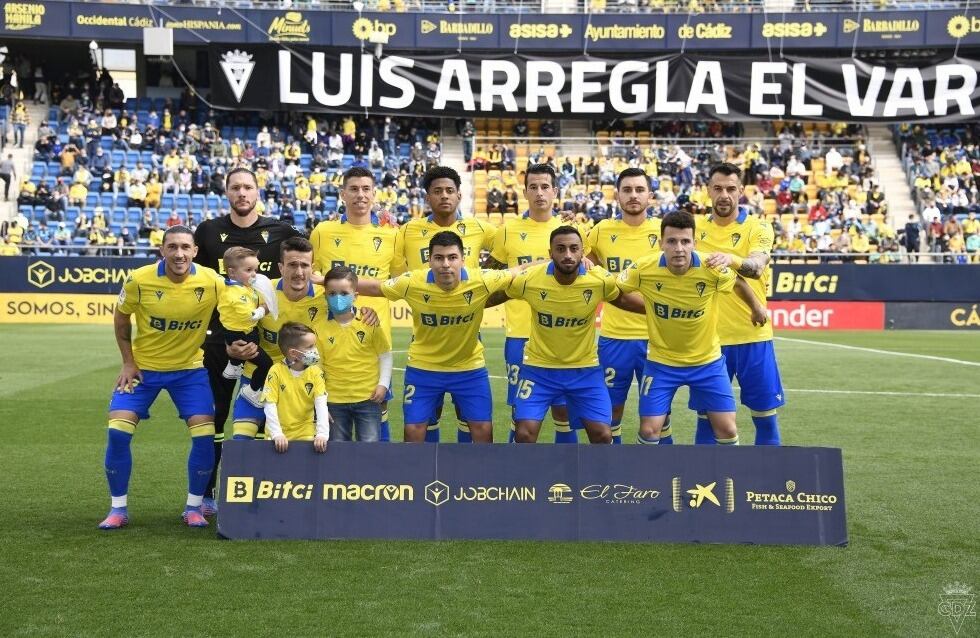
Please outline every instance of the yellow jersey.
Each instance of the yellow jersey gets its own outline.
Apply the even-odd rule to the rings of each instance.
[[[552,231],[562,225],[561,217],[554,216],[543,223],[530,218],[529,213],[525,212],[521,217],[509,220],[497,230],[493,240],[490,254],[493,259],[510,267],[514,267],[539,260],[549,259],[550,235]],[[511,299],[505,303],[506,323],[506,336],[514,338],[528,338],[531,333],[531,310],[527,302],[520,299]]]
[[[263,390],[263,402],[276,404],[281,429],[287,440],[294,441],[312,441],[315,436],[315,422],[314,399],[326,394],[323,370],[318,366],[312,366],[300,371],[292,370],[282,362],[277,362],[270,368]]]
[[[326,321],[327,313],[323,287],[309,284],[305,295],[298,301],[291,301],[285,296],[282,279],[275,279],[271,282],[276,293],[278,309],[278,318],[268,314],[259,321],[259,345],[275,363],[284,359],[278,343],[278,332],[286,322],[297,322],[307,326],[319,333]],[[254,370],[254,364],[247,360],[243,375],[250,378]]]
[[[262,303],[261,295],[253,288],[230,279],[225,279],[225,289],[219,297],[217,309],[219,313],[222,326],[227,330],[248,333],[256,326],[257,322],[252,319],[252,314]]]
[[[530,338],[525,348],[524,364],[549,368],[584,368],[598,365],[595,323],[599,303],[616,299],[620,293],[614,277],[599,266],[587,271],[581,264],[576,281],[567,285],[560,284],[554,277],[554,262],[531,267],[517,276],[507,290],[508,296],[525,300],[529,305],[533,319]]]
[[[589,244],[598,264],[616,277],[640,258],[659,250],[660,219],[648,217],[640,224],[636,226],[629,225],[620,217],[600,221],[589,233]],[[648,339],[648,333],[645,319],[643,315],[628,312],[609,305],[604,305],[601,314],[601,336],[619,339]]]
[[[379,380],[379,364],[378,355],[391,351],[391,340],[384,329],[367,325],[356,317],[346,324],[342,324],[329,315],[321,330],[317,332],[317,346],[322,358],[321,364],[326,374],[326,389],[331,403],[355,403],[369,400]]]
[[[339,220],[320,222],[309,236],[314,249],[313,269],[325,275],[334,266],[348,266],[360,277],[384,280],[391,278],[395,254],[397,231],[390,227],[381,225],[377,216],[372,213],[369,225],[352,225],[344,214]],[[387,299],[362,297],[357,302],[376,311],[390,341],[390,307]]]
[[[672,366],[689,367],[707,364],[721,357],[720,345],[716,329],[718,313],[717,294],[732,292],[737,276],[732,268],[712,269],[703,265],[703,256],[694,251],[690,269],[684,275],[675,275],[668,269],[666,256],[661,252],[641,258],[620,274],[617,285],[625,292],[640,291],[644,299],[649,340],[647,358],[654,362]]]
[[[457,214],[455,221],[445,228],[436,223],[432,214],[428,216],[414,219],[399,228],[395,254],[395,264],[392,270],[393,274],[399,274],[408,271],[427,269],[429,258],[429,243],[433,235],[439,232],[448,230],[460,236],[464,245],[464,266],[472,271],[480,268],[480,250],[490,250],[497,228],[492,224],[470,217],[464,218],[461,214]]]
[[[136,316],[136,334],[131,343],[136,364],[141,369],[164,372],[200,368],[203,364],[203,353],[201,349],[211,316],[225,287],[223,279],[212,269],[192,263],[187,277],[182,283],[174,283],[166,275],[165,262],[161,260],[157,263],[144,266],[133,271],[126,280],[119,294],[117,308],[122,313]]]
[[[512,272],[505,270],[469,270],[465,268],[461,272],[461,280],[455,289],[446,292],[436,284],[431,269],[415,270],[384,282],[381,289],[384,296],[393,301],[404,299],[412,310],[413,338],[408,351],[408,365],[423,370],[441,372],[457,372],[485,368],[484,349],[479,334],[485,303],[490,295],[507,287],[513,279]]]
[[[771,254],[774,241],[774,232],[769,222],[740,209],[734,220],[726,226],[719,226],[711,216],[698,216],[695,234],[697,248],[701,253],[722,252],[733,254],[743,259],[756,252]],[[768,322],[763,326],[753,326],[751,318],[751,309],[736,295],[723,295],[719,298],[717,329],[721,345],[731,345],[773,340],[772,324]],[[772,268],[768,265],[759,279],[744,278],[755,295],[765,306],[767,290],[772,276]]]

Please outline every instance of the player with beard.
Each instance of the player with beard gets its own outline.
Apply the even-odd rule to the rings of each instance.
[[[301,235],[297,230],[287,224],[271,218],[260,216],[255,209],[259,194],[256,177],[252,171],[243,167],[236,167],[228,172],[225,183],[225,194],[229,203],[230,213],[219,218],[202,221],[194,235],[198,250],[195,262],[225,274],[222,257],[227,249],[234,246],[246,247],[256,251],[259,259],[259,272],[270,278],[280,277],[279,267],[280,245],[283,240]],[[204,347],[204,365],[207,370],[215,406],[215,467],[201,510],[208,516],[215,514],[214,487],[224,434],[224,426],[228,416],[237,380],[225,378],[222,374],[229,360],[222,329],[217,313],[213,313]]]

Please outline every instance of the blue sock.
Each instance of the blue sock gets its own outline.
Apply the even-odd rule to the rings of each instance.
[[[214,435],[207,435],[193,436],[191,440],[191,447],[188,458],[188,494],[203,495],[211,476],[214,464]]]
[[[388,418],[388,412],[385,408],[382,412],[378,440],[380,442],[390,442],[391,439],[390,434],[390,424]]]
[[[472,436],[468,426],[465,421],[459,421],[457,431],[457,443],[472,443]]]
[[[563,422],[555,421],[555,437],[554,442],[557,444],[578,444],[578,438],[577,431],[572,429],[571,428],[568,422]]]
[[[669,414],[664,425],[661,430],[659,444],[662,445],[673,445],[672,431],[671,426],[671,419]]]
[[[698,413],[696,431],[694,443],[697,445],[712,445],[716,443],[714,433],[706,414]]]
[[[775,411],[771,411],[767,413],[758,413],[753,410],[752,419],[756,430],[755,445],[772,445],[777,446],[781,445],[781,441],[778,423],[778,417]]]
[[[612,444],[617,445],[622,444],[621,425],[621,419],[619,420],[614,419],[611,424]]]
[[[436,419],[430,419],[425,436],[425,442],[430,443],[440,443],[440,432],[439,421]]]
[[[119,430],[110,428],[108,431],[105,458],[105,470],[111,496],[119,497],[128,495],[128,485],[132,469],[131,442],[133,435]]]

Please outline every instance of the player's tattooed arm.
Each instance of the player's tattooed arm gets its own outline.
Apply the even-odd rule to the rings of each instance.
[[[765,270],[770,260],[770,255],[763,252],[754,252],[743,258],[727,253],[716,252],[709,255],[706,261],[706,265],[711,268],[716,268],[731,267],[740,275],[746,278],[757,279],[761,277]]]
[[[504,291],[498,291],[491,294],[487,299],[485,306],[487,308],[497,306],[504,303],[511,298]]]
[[[745,280],[741,276],[737,276],[735,284],[734,293],[750,308],[752,324],[756,326],[762,326],[766,324],[768,320],[768,315],[765,307],[755,295]]]
[[[488,254],[485,259],[483,263],[483,268],[493,270],[502,270],[508,268],[507,264],[501,262],[496,259]]]

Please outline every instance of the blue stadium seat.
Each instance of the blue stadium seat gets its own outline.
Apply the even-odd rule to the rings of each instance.
[[[36,221],[39,221],[47,218],[47,210],[45,206],[41,205],[35,205],[33,208],[33,215],[28,215],[28,217]],[[28,205],[22,208],[30,208]]]
[[[117,224],[124,224],[126,221],[126,209],[113,209],[111,216],[112,223]]]
[[[85,203],[86,207],[94,207],[99,205],[99,194],[90,192],[87,195]]]
[[[121,207],[125,208],[128,203],[128,198],[124,192],[120,191],[115,197],[115,201],[114,203],[115,207]]]
[[[141,161],[140,151],[130,151],[126,152],[126,157],[127,165],[131,167],[136,167],[137,162]]]
[[[100,193],[99,198],[99,203],[102,207],[107,208],[111,208],[115,207],[114,196],[111,191],[104,193]]]
[[[112,150],[111,153],[111,158],[112,166],[117,169],[121,166],[125,165],[126,155],[124,151],[118,150]]]
[[[153,155],[152,151],[140,151],[140,157],[145,166],[150,166],[152,162],[152,155]]]
[[[310,169],[312,162],[312,154],[303,153],[300,157],[300,166],[306,173]]]
[[[298,228],[302,230],[305,226],[307,215],[305,212],[298,211],[294,213],[294,225]]]
[[[45,177],[46,173],[46,165],[41,163],[35,163],[32,167],[31,182],[38,182]]]
[[[67,206],[65,216],[67,221],[74,223],[79,216],[80,212],[80,208],[73,206]]]
[[[18,207],[18,212],[23,215],[29,219],[33,217],[34,210],[32,206],[28,205],[22,205]]]
[[[171,193],[167,193],[162,195],[161,200],[161,209],[168,211],[174,208],[174,195]]]
[[[175,207],[181,210],[186,210],[190,208],[191,204],[190,196],[184,193],[180,193],[175,196]]]
[[[221,199],[218,195],[212,194],[208,194],[206,198],[207,205],[207,209],[210,211],[217,212],[221,207]]]
[[[192,194],[191,197],[191,208],[195,210],[202,211],[207,208],[205,196],[200,194]]]
[[[109,230],[114,234],[117,236],[120,234],[121,228],[121,224],[116,224],[114,223],[109,225]]]
[[[135,220],[138,224],[142,217],[142,210],[137,207],[128,207],[126,215],[129,221]]]

